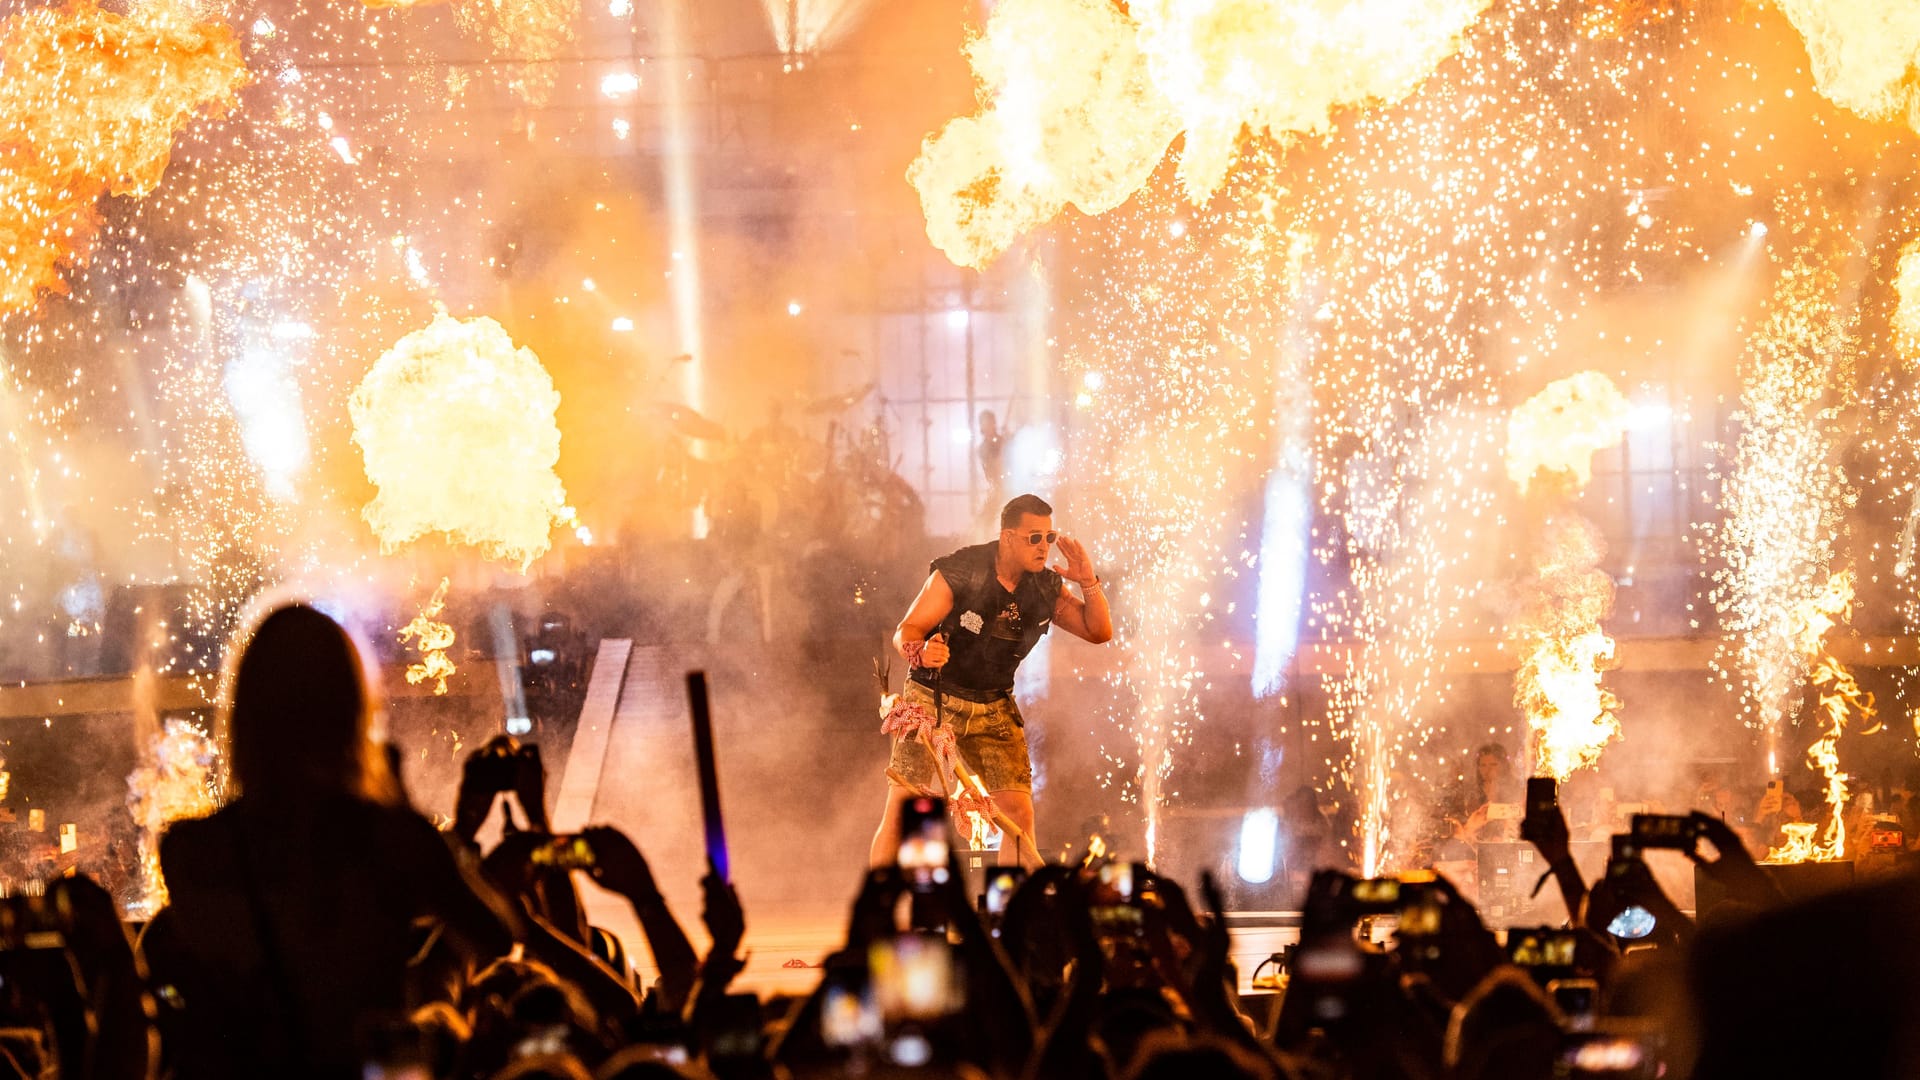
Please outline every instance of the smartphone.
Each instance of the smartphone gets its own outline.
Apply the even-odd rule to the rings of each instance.
[[[1629,831],[1635,847],[1641,850],[1661,848],[1688,851],[1695,849],[1699,835],[1698,824],[1689,817],[1678,815],[1640,813],[1632,817]]]
[[[958,1014],[965,1006],[965,985],[956,951],[943,937],[910,933],[877,940],[869,947],[869,968],[873,992],[884,1025],[938,1020]]]
[[[1378,877],[1369,879],[1359,879],[1352,882],[1348,892],[1350,907],[1355,915],[1392,913],[1399,909],[1402,889],[1399,879],[1392,877]]]
[[[762,1011],[758,997],[753,994],[726,994],[717,1007],[712,1036],[708,1046],[708,1059],[718,1061],[746,1061],[759,1059],[763,1053],[763,1030]]]
[[[593,867],[595,862],[591,846],[585,837],[577,835],[565,835],[552,838],[549,842],[535,849],[530,860],[533,865],[565,870],[583,870]]]
[[[1575,966],[1578,942],[1577,936],[1571,931],[1541,928],[1528,930],[1509,930],[1507,945],[1508,956],[1515,965],[1524,968],[1547,968],[1570,969]]]
[[[1310,943],[1302,942],[1291,953],[1288,965],[1290,974],[1303,982],[1318,983],[1346,983],[1360,978],[1365,969],[1366,957],[1353,940],[1336,936],[1329,936]]]
[[[1648,1036],[1613,1032],[1570,1033],[1563,1041],[1556,1075],[1585,1080],[1650,1080],[1663,1074],[1666,1067],[1655,1044]]]
[[[1138,864],[1122,862],[1109,862],[1100,867],[1090,896],[1089,915],[1096,929],[1110,942],[1117,937],[1124,938],[1136,936],[1144,931],[1144,916],[1138,902],[1139,888],[1146,876],[1145,867]]]
[[[882,1014],[867,970],[857,966],[828,968],[823,978],[820,1017],[822,1041],[829,1047],[843,1049],[876,1044],[883,1036]]]
[[[1095,899],[1097,903],[1118,904],[1131,904],[1135,901],[1136,872],[1135,863],[1109,862],[1101,866],[1098,872],[1099,887],[1096,891]]]
[[[1552,776],[1529,777],[1527,782],[1525,817],[1530,820],[1551,815],[1558,807],[1557,789],[1558,783]]]
[[[1577,1031],[1590,1030],[1599,1010],[1599,985],[1593,978],[1561,978],[1549,981],[1546,987],[1547,992],[1566,1018],[1571,1029]]]
[[[364,1050],[361,1072],[362,1080],[432,1080],[431,1056],[428,1040],[422,1030],[408,1021],[395,1019],[370,1023],[360,1036]]]
[[[1432,891],[1425,889],[1403,890],[1402,895],[1404,902],[1400,908],[1397,929],[1398,934],[1404,937],[1431,937],[1439,934],[1444,916],[1440,901]]]
[[[1026,879],[1027,875],[1024,866],[990,866],[986,871],[983,911],[996,920],[1004,915],[1008,901]]]
[[[947,881],[950,856],[949,824],[945,800],[937,797],[915,796],[903,799],[900,811],[900,842],[897,860],[910,885],[920,890]]]

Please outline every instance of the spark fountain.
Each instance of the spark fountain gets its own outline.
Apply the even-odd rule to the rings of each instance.
[[[1152,495],[1126,502],[1114,553],[1150,582],[1159,614],[1134,613],[1136,764],[1152,815],[1153,778],[1193,721],[1191,635],[1206,622],[1201,581],[1233,566],[1239,524],[1223,506],[1227,478],[1271,432],[1249,407],[1282,333],[1299,334],[1308,363],[1318,512],[1338,527],[1316,533],[1317,558],[1349,569],[1353,588],[1314,600],[1309,631],[1344,659],[1327,686],[1334,733],[1351,756],[1327,758],[1361,806],[1358,860],[1368,872],[1394,863],[1391,776],[1401,772],[1438,781],[1432,715],[1448,698],[1446,639],[1492,614],[1475,609],[1480,583],[1507,570],[1475,554],[1475,538],[1497,535],[1492,478],[1498,462],[1495,361],[1518,370],[1552,355],[1558,326],[1589,297],[1640,274],[1639,261],[1673,242],[1657,221],[1600,242],[1580,221],[1630,220],[1639,173],[1631,75],[1646,44],[1633,30],[1617,41],[1585,42],[1544,3],[1513,3],[1480,16],[1483,4],[1397,4],[1366,34],[1326,34],[1327,62],[1308,66],[1282,50],[1253,54],[1232,25],[1191,6],[1135,5],[1126,19],[1101,4],[1057,13],[1073,57],[1107,56],[1111,63],[1043,70],[1030,32],[996,52],[996,19],[1039,18],[1031,5],[1001,4],[971,54],[991,104],[930,140],[914,171],[934,241],[962,264],[977,265],[1068,203],[1090,213],[1125,197],[1176,130],[1187,130],[1177,178],[1148,183],[1119,227],[1071,226],[1118,267],[1083,299],[1089,310],[1068,311],[1070,349],[1104,374],[1101,413],[1111,431],[1090,441],[1098,483]],[[1378,44],[1383,26],[1406,66],[1348,62]],[[1261,31],[1279,33],[1301,9],[1253,4]],[[1222,140],[1247,122],[1267,136],[1241,143],[1234,165]],[[1323,78],[1333,68],[1379,74],[1363,86]],[[1173,542],[1156,504],[1183,523],[1181,545]],[[1577,163],[1550,148],[1572,144],[1592,150]],[[1299,250],[1311,252],[1291,274],[1279,264]],[[1312,295],[1304,321],[1288,313]]]
[[[1749,340],[1741,371],[1742,426],[1733,471],[1721,500],[1724,523],[1719,539],[1726,565],[1716,576],[1715,597],[1731,635],[1732,664],[1741,679],[1747,723],[1764,741],[1769,776],[1779,771],[1778,743],[1785,722],[1807,676],[1812,658],[1804,647],[1802,606],[1826,587],[1842,514],[1856,496],[1834,453],[1841,408],[1852,389],[1857,307],[1847,302],[1834,243],[1847,232],[1825,210],[1808,207],[1807,241],[1776,257],[1778,274],[1764,319]]]

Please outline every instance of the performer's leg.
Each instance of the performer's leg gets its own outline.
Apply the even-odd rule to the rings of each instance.
[[[1034,844],[1037,851],[1037,837],[1034,831],[1035,814],[1031,792],[1027,790],[1002,790],[991,792],[990,796],[996,807],[1030,838],[1034,838]],[[1034,859],[1034,855],[1021,848],[1019,852],[1021,864],[1031,871],[1038,869],[1039,865]],[[1002,849],[1004,854],[1011,841],[1010,836]]]
[[[913,793],[907,789],[889,780],[887,788],[887,800],[882,819],[870,847],[870,868],[878,868],[892,865],[897,861],[899,845],[899,818],[901,801]]]

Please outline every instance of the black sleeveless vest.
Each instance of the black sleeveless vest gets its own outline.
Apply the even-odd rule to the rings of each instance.
[[[971,692],[985,696],[1011,690],[1019,663],[1048,631],[1061,589],[1061,576],[1051,569],[1025,574],[1010,595],[995,574],[996,542],[966,547],[934,561],[930,569],[941,573],[954,595],[953,608],[932,633],[945,634],[952,654],[940,677],[941,689],[961,695]],[[912,679],[933,686],[931,670],[914,669]]]

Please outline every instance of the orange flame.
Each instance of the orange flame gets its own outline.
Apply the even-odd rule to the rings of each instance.
[[[490,557],[517,564],[523,570],[550,548],[552,523],[563,518],[565,494],[555,470],[561,438],[555,418],[560,399],[545,368],[530,350],[516,347],[504,329],[490,318],[454,319],[441,312],[428,327],[406,336],[376,362],[349,400],[354,440],[363,452],[365,473],[379,491],[362,512],[388,551],[430,532],[444,533],[453,541],[477,546]]]
[[[1631,413],[1631,405],[1605,374],[1588,370],[1553,382],[1513,411],[1508,424],[1507,466],[1509,478],[1526,494],[1539,473],[1559,474],[1569,479],[1577,491],[1591,481],[1591,460],[1594,453],[1620,444]]]
[[[980,86],[981,111],[954,120],[927,140],[907,176],[921,197],[929,238],[956,264],[978,269],[1070,205],[1090,215],[1116,208],[1146,183],[1176,137],[1186,133],[1179,176],[1188,198],[1202,203],[1223,185],[1246,128],[1285,140],[1328,131],[1337,109],[1404,99],[1450,55],[1491,0],[1132,0],[1001,0],[967,53]]]
[[[1186,135],[1179,176],[1190,199],[1202,203],[1220,188],[1236,159],[1243,127],[1284,141],[1329,130],[1337,109],[1403,100],[1459,48],[1461,38],[1492,0],[1143,0],[1130,4],[1157,88],[1171,104]]]
[[[1582,517],[1570,516],[1549,521],[1535,560],[1537,597],[1520,617],[1514,632],[1524,651],[1515,679],[1515,703],[1528,718],[1535,772],[1565,781],[1576,770],[1596,764],[1605,746],[1620,737],[1619,700],[1601,685],[1602,674],[1614,655],[1614,642],[1601,629],[1601,621],[1609,614],[1614,592],[1611,577],[1597,568],[1602,546],[1596,529]]]
[[[1825,802],[1829,809],[1829,821],[1823,831],[1814,823],[1793,823],[1781,827],[1787,841],[1768,852],[1766,861],[1776,864],[1844,859],[1847,834],[1842,814],[1849,794],[1849,775],[1839,768],[1838,743],[1850,714],[1857,713],[1869,725],[1862,733],[1878,730],[1873,695],[1862,691],[1851,672],[1825,649],[1824,640],[1834,625],[1850,616],[1855,584],[1850,570],[1832,576],[1824,588],[1796,608],[1799,629],[1796,636],[1802,655],[1813,661],[1811,680],[1818,693],[1819,713],[1824,723],[1819,737],[1807,751],[1808,765],[1823,776]]]
[[[447,680],[457,669],[446,652],[455,642],[455,632],[450,624],[438,620],[438,616],[443,612],[450,580],[444,577],[425,607],[397,634],[402,644],[411,640],[422,654],[420,662],[407,666],[405,677],[410,686],[435,679],[434,695],[447,694]]]
[[[148,760],[128,777],[129,810],[140,831],[141,872],[146,891],[143,905],[149,913],[165,906],[168,894],[160,869],[158,846],[166,827],[175,821],[205,816],[214,812],[213,765],[219,754],[212,741],[191,724],[181,719],[167,719],[161,732],[150,740]]]
[[[1920,132],[1920,85],[1911,77],[1916,56],[1920,54],[1920,6],[1883,0],[1777,0],[1778,6],[1805,40],[1818,92],[1841,107],[1872,120],[1905,122]]]
[[[1601,685],[1602,674],[1614,655],[1614,642],[1601,628],[1615,596],[1612,579],[1598,567],[1604,548],[1598,530],[1565,503],[1590,481],[1592,454],[1620,443],[1632,408],[1605,374],[1587,371],[1555,381],[1514,410],[1509,419],[1506,460],[1510,480],[1547,510],[1535,555],[1531,598],[1511,630],[1523,653],[1515,679],[1514,701],[1528,719],[1534,772],[1564,781],[1576,770],[1596,765],[1605,746],[1620,737],[1619,701]]]
[[[201,20],[191,5],[170,0],[148,0],[124,15],[102,9],[92,0],[74,0],[62,7],[35,10],[0,21],[0,127],[0,254],[0,315],[30,308],[42,293],[63,291],[60,269],[81,265],[90,253],[98,221],[95,205],[102,195],[145,196],[157,187],[167,167],[175,135],[203,111],[221,116],[237,104],[237,92],[249,80],[235,35],[222,22]]]
[[[996,6],[982,34],[965,50],[979,81],[983,109],[974,116],[957,118],[926,141],[906,177],[920,194],[930,240],[959,266],[983,267],[1025,233],[1046,223],[1070,204],[1090,215],[1116,208],[1148,179],[1178,131],[1177,119],[1153,86],[1132,20],[1110,0],[1006,0]]]
[[[1898,265],[1895,281],[1898,303],[1892,322],[1898,352],[1909,366],[1920,365],[1920,241],[1915,241],[1903,249]]]

